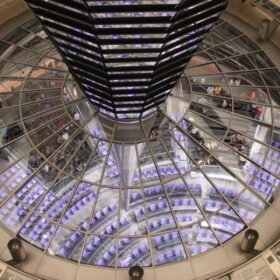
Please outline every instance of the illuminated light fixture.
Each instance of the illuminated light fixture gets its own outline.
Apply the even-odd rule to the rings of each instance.
[[[144,274],[144,271],[142,267],[138,266],[134,266],[130,268],[129,271],[129,275],[131,280],[141,280]]]
[[[17,263],[15,264],[20,263],[26,260],[27,256],[26,252],[21,241],[15,237],[8,242],[7,246],[12,257],[12,260],[8,262],[10,264]]]
[[[252,229],[249,229],[246,231],[240,246],[241,250],[246,253],[250,253],[254,252],[255,248],[255,246],[259,238],[259,234],[256,230]]]

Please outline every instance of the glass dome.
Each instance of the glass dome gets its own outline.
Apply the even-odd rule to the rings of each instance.
[[[108,267],[155,266],[185,260],[222,245],[235,235],[248,227],[272,203],[278,192],[280,164],[279,105],[280,79],[279,72],[263,51],[241,33],[226,22],[218,21],[190,62],[166,103],[157,108],[156,114],[145,120],[127,124],[107,119],[101,111],[95,110],[83,95],[60,57],[37,21],[33,20],[18,28],[0,41],[1,144],[0,179],[0,222],[2,227],[49,254],[80,263]]]

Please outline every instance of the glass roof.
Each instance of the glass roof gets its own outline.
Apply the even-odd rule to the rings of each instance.
[[[143,266],[155,266],[188,259],[219,246],[247,227],[269,207],[278,193],[280,163],[280,114],[279,99],[280,85],[279,72],[263,51],[246,37],[226,22],[219,21],[194,56],[165,104],[161,105],[150,119],[130,124],[125,124],[109,121],[100,111],[96,111],[83,95],[39,24],[35,20],[20,27],[0,41],[0,92],[1,96],[0,121],[1,133],[0,184],[0,222],[2,227],[49,254],[84,264],[109,267],[129,267],[136,264]]]

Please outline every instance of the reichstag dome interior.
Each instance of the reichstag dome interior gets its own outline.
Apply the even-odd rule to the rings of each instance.
[[[206,279],[229,280],[280,280],[280,26],[280,0],[128,0],[120,1],[78,0],[0,0],[0,280],[142,280],[202,280]]]

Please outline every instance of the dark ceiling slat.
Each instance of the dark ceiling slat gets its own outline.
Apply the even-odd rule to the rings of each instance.
[[[159,48],[128,48],[118,49],[114,48],[116,49],[103,49],[102,51],[104,55],[107,54],[124,54],[129,53],[127,54],[134,53],[158,53],[162,50]]]
[[[107,67],[107,71],[109,72],[113,72],[128,71],[152,71],[154,70],[154,66],[150,66],[146,65],[142,66],[134,65],[136,66],[127,66],[111,67]]]
[[[90,4],[89,6],[92,13],[113,13],[134,12],[165,12],[174,11],[176,6],[176,4],[144,4],[138,5],[140,4],[124,5],[94,5]]]
[[[157,16],[153,17],[123,17],[107,18],[109,17],[103,18],[104,17],[97,18],[93,18],[92,24],[93,23],[94,25],[105,24],[107,25],[112,24],[125,24],[123,25],[132,24],[159,24],[170,23],[170,21],[171,17],[162,17]]]
[[[150,73],[133,73],[129,71],[130,72],[121,73],[123,74],[117,73],[109,73],[108,76],[110,80],[119,80],[136,79],[150,79],[151,77]]]
[[[143,81],[135,81],[131,82],[125,81],[119,81],[121,82],[117,81],[119,82],[110,82],[111,87],[126,87],[139,86],[143,86],[147,85],[147,82]]]
[[[126,27],[120,28],[121,27],[113,28],[107,28],[101,27],[103,28],[97,27],[96,28],[96,34],[99,35],[115,35],[113,34],[127,35],[132,34],[130,35],[141,34],[165,34],[167,31],[167,27],[141,27],[135,28],[137,27],[131,28]]]
[[[124,44],[122,45],[131,44],[160,44],[164,42],[164,38],[155,37],[153,38],[127,38],[109,39],[99,39],[100,44],[103,45],[111,45]]]
[[[157,59],[156,55],[155,57],[132,57],[116,58],[106,58],[105,61],[107,63],[119,63],[136,62],[155,62]]]

